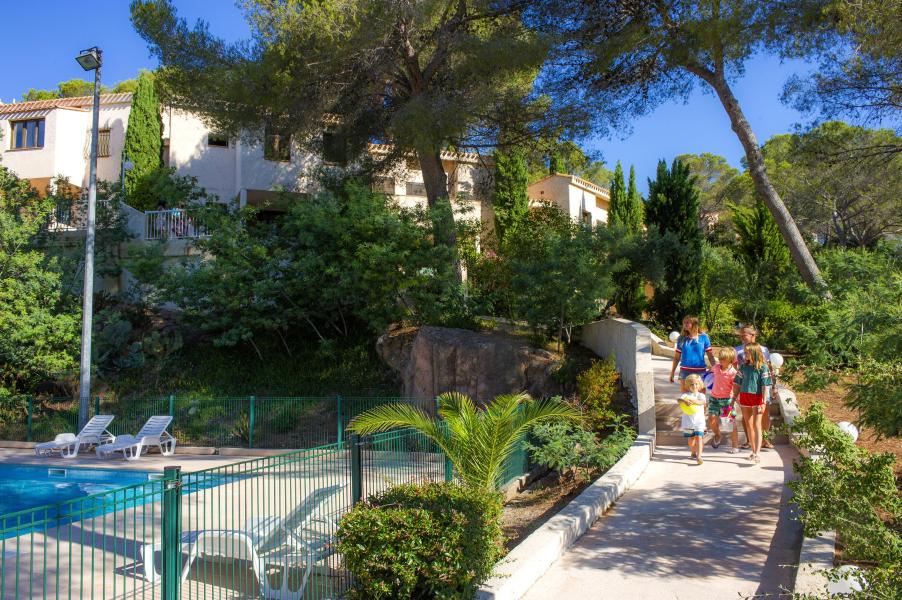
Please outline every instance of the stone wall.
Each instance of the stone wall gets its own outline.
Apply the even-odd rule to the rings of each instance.
[[[583,326],[581,336],[582,344],[602,357],[615,356],[617,370],[620,374],[624,385],[630,391],[631,399],[638,412],[638,434],[655,436],[655,408],[653,368],[651,360],[652,352],[652,344],[651,333],[646,326],[624,319],[615,318],[594,322]]]

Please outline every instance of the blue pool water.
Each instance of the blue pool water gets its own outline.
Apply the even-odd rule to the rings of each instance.
[[[0,515],[46,505],[58,503],[139,483],[146,483],[150,480],[158,478],[160,474],[141,471],[102,469],[69,468],[29,465],[7,465],[0,465]]]

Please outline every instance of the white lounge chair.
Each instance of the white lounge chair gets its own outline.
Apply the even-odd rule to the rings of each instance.
[[[113,443],[98,446],[96,450],[98,457],[106,457],[116,452],[121,452],[126,460],[137,460],[144,451],[148,450],[150,446],[157,446],[163,456],[170,456],[174,454],[176,446],[176,439],[166,431],[172,420],[172,416],[152,416],[135,436],[126,434],[118,436]]]
[[[36,456],[49,456],[58,450],[63,458],[73,458],[77,456],[81,446],[104,446],[114,442],[117,438],[106,430],[115,417],[111,415],[95,415],[82,429],[77,435],[70,433],[59,434],[53,441],[36,444],[34,448]]]
[[[347,484],[337,484],[314,491],[286,517],[253,517],[247,520],[243,530],[204,530],[188,532],[181,537],[182,551],[188,558],[182,565],[181,580],[186,579],[197,556],[249,561],[252,565],[263,598],[283,600],[301,600],[314,566],[335,552],[332,533],[337,530],[337,523],[332,517],[322,514],[324,509],[328,510],[327,501],[345,488]],[[160,550],[160,543],[142,545],[142,559],[145,579],[156,582],[162,577],[155,564],[154,553]],[[289,589],[289,567],[303,564],[304,574],[297,589]],[[267,566],[282,567],[281,580],[278,585],[274,585],[267,573]]]

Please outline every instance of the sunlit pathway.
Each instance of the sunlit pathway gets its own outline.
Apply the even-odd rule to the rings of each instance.
[[[689,460],[686,447],[658,446],[653,460],[638,482],[534,585],[525,598],[531,600],[574,598],[650,599],[736,599],[754,595],[775,597],[791,586],[795,570],[789,566],[797,559],[802,536],[798,523],[792,520],[786,505],[788,492],[784,484],[792,475],[793,446],[778,445],[776,450],[764,451],[757,466],[746,460],[747,451],[735,455],[727,454],[728,443],[716,450],[705,447],[703,466]],[[669,361],[656,358],[656,393],[677,395],[676,389],[658,369],[669,368]]]

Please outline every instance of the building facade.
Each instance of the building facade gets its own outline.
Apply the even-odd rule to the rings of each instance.
[[[610,201],[610,195],[609,190],[577,176],[558,173],[544,178],[528,186],[528,195],[533,205],[542,203],[555,205],[572,219],[593,226],[607,224]]]

